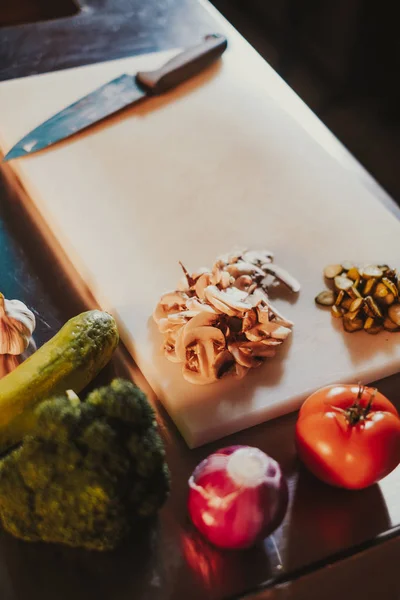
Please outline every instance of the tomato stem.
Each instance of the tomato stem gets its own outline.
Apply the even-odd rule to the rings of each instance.
[[[363,421],[367,418],[372,406],[372,404],[377,392],[377,388],[373,389],[368,402],[366,406],[364,407],[361,406],[361,400],[367,388],[359,383],[359,389],[357,395],[356,401],[347,409],[343,411],[345,413],[348,423],[353,426]]]

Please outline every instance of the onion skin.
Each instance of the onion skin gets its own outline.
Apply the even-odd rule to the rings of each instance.
[[[288,490],[286,482],[278,463],[258,449],[247,446],[231,446],[222,449],[211,455],[197,466],[189,481],[188,511],[195,527],[214,545],[221,548],[234,549],[248,548],[269,535],[280,525],[286,513],[288,501]],[[239,449],[244,457],[252,455],[263,461],[263,476],[258,477],[256,483],[244,484],[233,478],[228,470],[228,464],[232,465],[232,457]]]

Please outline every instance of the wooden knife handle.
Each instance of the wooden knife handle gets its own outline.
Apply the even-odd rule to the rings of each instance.
[[[219,34],[207,35],[203,42],[180,53],[160,68],[154,71],[140,72],[136,73],[136,81],[150,93],[156,95],[161,94],[177,86],[200,72],[211,64],[222,55],[227,47],[227,39],[223,36]]]

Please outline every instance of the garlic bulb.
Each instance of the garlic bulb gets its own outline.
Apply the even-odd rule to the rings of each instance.
[[[0,379],[1,379],[10,373],[19,366],[20,362],[20,356],[18,356],[5,354],[0,356]]]
[[[18,355],[4,354],[0,354],[0,380],[7,375],[13,371],[25,360],[35,352],[37,347],[32,337],[27,348],[22,354]]]
[[[29,345],[29,341],[36,326],[36,322],[34,314],[19,300],[6,300],[0,292],[0,354],[21,355]]]

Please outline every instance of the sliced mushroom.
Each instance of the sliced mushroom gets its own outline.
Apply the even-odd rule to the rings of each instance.
[[[185,324],[187,321],[195,317],[198,313],[198,311],[192,310],[186,310],[175,313],[173,313],[169,314],[165,320],[169,322],[172,326]]]
[[[168,339],[173,340],[175,337],[175,349],[174,349],[176,357],[178,358],[180,362],[185,362],[186,358],[186,349],[185,345],[183,341],[183,336],[187,325],[185,325],[172,334],[172,336]]]
[[[175,341],[174,337],[168,337],[165,339],[164,346],[164,351],[166,358],[172,362],[179,363],[181,362],[180,358],[176,355],[175,346]]]
[[[223,266],[219,266],[217,262],[213,267],[210,277],[209,285],[217,285],[220,289],[225,289],[234,283],[234,279],[227,270],[225,271]]]
[[[182,321],[178,321],[178,320],[174,322],[169,319],[170,318],[164,318],[166,319],[161,319],[158,324],[159,331],[162,333],[167,334],[175,331],[181,327],[188,322],[188,319],[183,319]],[[178,314],[180,313],[176,313],[174,314]]]
[[[259,324],[245,333],[248,340],[253,341],[261,341],[265,338],[272,337],[272,338],[284,340],[290,335],[291,329],[280,324],[275,322],[269,321],[271,322]]]
[[[194,290],[197,296],[202,300],[204,300],[205,296],[204,294],[205,288],[209,286],[211,284],[212,274],[208,272],[201,274],[200,276],[197,280],[194,286]]]
[[[236,361],[234,357],[229,350],[224,350],[217,355],[213,367],[213,372],[215,379],[220,379],[225,376],[231,374],[236,374]]]
[[[183,369],[183,374],[184,378],[190,381],[202,384],[210,383],[215,380],[215,373],[213,369],[217,355],[221,353],[225,348],[225,337],[219,329],[212,327],[205,326],[192,329],[184,332],[182,337],[185,348],[185,363]]]
[[[290,328],[295,324],[282,315],[275,306],[272,305],[265,293],[264,294],[264,298],[261,302],[257,307],[258,311],[258,318],[261,323],[271,320],[270,312],[278,321],[279,319],[280,324]]]
[[[258,305],[263,304],[268,305],[269,303],[269,299],[267,294],[264,289],[257,287],[259,288],[255,289],[253,293],[248,297],[247,301],[252,304],[253,307],[257,307]]]
[[[262,363],[264,359],[260,357],[254,356],[250,348],[242,346],[243,345],[239,342],[228,345],[228,348],[234,357],[237,363],[245,367],[250,368],[254,368],[258,366]]]
[[[239,249],[230,253],[226,254],[220,256],[215,264],[216,264],[220,263],[223,267],[224,266],[238,262],[246,251],[246,249]]]
[[[180,264],[184,272],[183,276],[179,281],[177,289],[180,291],[188,292],[193,289],[197,281],[202,274],[209,272],[208,268],[201,268],[196,272],[195,272],[190,275],[187,270],[181,262]]]
[[[251,263],[261,267],[265,264],[271,263],[275,255],[271,252],[266,250],[260,251],[246,251],[243,255],[243,260]]]
[[[278,323],[276,324],[271,324],[275,327],[271,332],[271,337],[280,340],[285,340],[291,333],[291,329],[282,325]]]
[[[226,271],[222,271],[220,280],[219,284],[222,289],[226,289],[227,288],[234,283],[234,278]]]
[[[220,315],[214,312],[212,313],[204,311],[198,313],[192,318],[190,320],[185,326],[185,333],[188,334],[191,330],[203,327],[211,327],[217,325]]]
[[[249,370],[248,368],[238,364],[239,363],[236,363],[235,368],[235,374],[238,379],[241,379],[246,375]]]
[[[248,299],[249,294],[244,290],[240,290],[237,288],[232,286],[223,291],[227,296],[232,298],[236,301],[246,302]]]
[[[240,260],[234,264],[230,264],[225,267],[225,270],[231,274],[235,279],[243,275],[249,275],[253,277],[259,276],[260,277],[264,277],[264,271],[259,267],[251,263]]]
[[[245,332],[255,327],[258,321],[258,317],[257,310],[253,308],[244,314],[243,320],[242,323],[242,332]]]
[[[188,299],[187,304],[187,309],[194,312],[207,312],[211,313],[216,314],[216,312],[211,305],[205,302],[206,301],[201,301],[195,296],[193,297]]]
[[[265,358],[269,358],[274,357],[276,353],[276,348],[283,342],[276,340],[272,340],[273,343],[265,344],[261,342],[239,342],[231,344],[228,346],[236,360],[240,365],[250,368],[255,368],[264,362]]]
[[[255,285],[251,276],[249,275],[241,275],[235,280],[233,285],[238,289],[246,291],[250,293],[249,290],[250,287]]]
[[[230,316],[236,316],[237,314],[241,314],[249,310],[251,306],[248,302],[244,302],[242,292],[236,288],[230,288],[230,292],[220,290],[215,286],[208,286],[205,290],[205,296],[208,302],[221,312]]]
[[[186,304],[189,297],[185,292],[179,291],[175,291],[173,292],[169,292],[163,295],[160,300],[153,314],[153,317],[157,324],[162,318],[168,317],[166,316],[172,312],[176,312],[186,310]]]
[[[263,266],[264,267],[264,271],[273,275],[295,293],[299,292],[301,288],[300,283],[291,275],[287,271],[280,267],[271,263]]]
[[[263,324],[267,323],[271,320],[270,317],[270,311],[269,306],[264,305],[260,304],[257,308],[256,310],[258,321]]]

